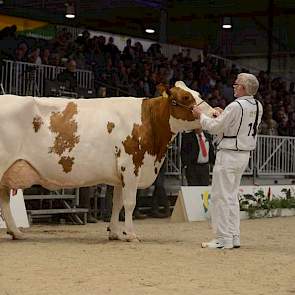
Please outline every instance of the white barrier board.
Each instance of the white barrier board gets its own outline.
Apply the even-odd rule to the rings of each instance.
[[[17,226],[18,227],[28,228],[29,224],[26,211],[23,194],[22,190],[17,190],[17,195],[13,196],[10,196],[10,205],[12,213],[13,216]],[[0,214],[0,228],[6,228],[6,225]]]
[[[179,192],[177,200],[171,217],[171,221],[179,222],[184,221],[197,221],[208,220],[210,217],[210,215],[211,186],[182,186]],[[295,185],[274,185],[272,186],[240,186],[239,191],[240,196],[248,194],[253,195],[259,191],[263,191],[265,196],[269,196],[269,198],[285,198],[286,194],[282,190],[286,189],[291,191],[293,196],[295,193]]]

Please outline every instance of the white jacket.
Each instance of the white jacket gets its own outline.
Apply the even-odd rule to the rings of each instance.
[[[217,145],[217,149],[223,149],[245,151],[255,150],[257,136],[254,130],[257,108],[258,104],[258,115],[257,119],[256,132],[261,121],[263,110],[261,103],[257,101],[251,96],[244,96],[238,98],[227,106],[221,114],[216,118],[210,118],[204,114],[201,114],[200,121],[202,128],[212,134],[218,135]]]

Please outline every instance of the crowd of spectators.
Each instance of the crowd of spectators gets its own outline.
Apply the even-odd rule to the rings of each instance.
[[[114,96],[118,92],[114,89],[121,89],[122,94],[139,97],[154,97],[157,93],[157,84],[162,83],[171,86],[178,80],[184,81],[187,86],[200,92],[204,100],[214,107],[218,106],[223,108],[234,99],[232,85],[238,73],[242,71],[247,73],[247,69],[240,69],[234,65],[227,67],[222,60],[206,56],[197,60],[193,60],[189,49],[174,55],[170,60],[162,54],[160,44],[154,43],[145,52],[140,42],[133,43],[132,39],[128,39],[122,52],[116,45],[112,36],[108,40],[103,36],[95,36],[91,37],[88,31],[84,31],[82,35],[74,39],[71,34],[65,30],[59,31],[53,40],[43,40],[17,36],[16,31],[16,26],[11,26],[3,29],[0,33],[0,58],[46,65],[63,66],[69,60],[75,61],[78,69],[92,70],[95,78],[95,88],[99,89],[100,85],[108,85],[106,96]],[[295,136],[295,95],[294,82],[289,84],[282,78],[272,78],[265,72],[261,71],[257,76],[260,83],[259,98],[264,106],[264,114],[260,130],[260,134],[291,136]]]

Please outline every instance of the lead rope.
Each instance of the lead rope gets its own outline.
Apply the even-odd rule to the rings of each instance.
[[[179,106],[190,111],[192,110],[192,107],[190,107],[178,102],[174,99],[172,99],[172,105],[175,106]],[[196,104],[196,106],[197,106],[201,105],[204,101],[203,99],[200,103]]]

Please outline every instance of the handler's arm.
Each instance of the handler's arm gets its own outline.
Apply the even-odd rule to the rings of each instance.
[[[206,115],[203,112],[200,116],[200,122],[203,130],[205,130],[212,134],[219,134],[223,132],[225,128],[226,128],[231,125],[231,123],[237,119],[237,116],[239,112],[239,107],[237,103],[231,103],[231,104],[227,106],[221,114],[216,118],[211,118]]]

